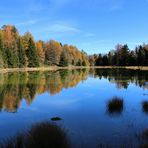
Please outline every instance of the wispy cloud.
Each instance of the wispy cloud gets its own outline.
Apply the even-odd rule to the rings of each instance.
[[[94,37],[96,35],[93,33],[84,33],[84,36],[87,37]]]
[[[70,26],[61,24],[54,24],[47,27],[49,28],[45,29],[49,32],[54,33],[81,33],[81,30],[75,27]]]
[[[95,35],[95,34],[84,30],[81,28],[79,28],[79,25],[77,25],[75,26],[70,23],[69,23],[66,21],[61,21],[63,22],[59,22],[51,24],[47,26],[42,27],[45,29],[41,30],[47,33],[49,33],[55,36],[56,36],[56,35],[61,37],[69,35],[68,36],[78,35],[83,38],[85,37],[86,38],[94,37]]]
[[[14,24],[17,26],[23,26],[36,24],[38,21],[36,20],[30,20],[22,22],[21,22]]]
[[[107,40],[99,39],[101,40],[97,40],[86,42],[81,42],[80,45],[83,46],[88,46],[93,44],[97,45],[104,44],[108,44],[112,41],[111,40]]]

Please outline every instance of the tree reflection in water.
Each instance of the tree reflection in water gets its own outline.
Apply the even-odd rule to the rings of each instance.
[[[8,112],[16,112],[17,110],[20,106],[22,99],[25,99],[28,105],[30,105],[35,98],[36,95],[39,94],[46,92],[50,93],[50,95],[55,95],[61,91],[64,87],[66,89],[71,87],[75,87],[79,82],[84,81],[89,77],[87,76],[92,76],[96,78],[103,78],[107,79],[110,83],[115,83],[117,87],[117,89],[124,88],[126,89],[128,87],[129,83],[133,83],[139,86],[139,87],[143,87],[147,89],[148,87],[145,82],[147,82],[148,80],[148,72],[144,71],[123,70],[119,69],[77,69],[75,70],[63,70],[43,72],[18,72],[12,73],[0,74],[0,110],[4,110]]]

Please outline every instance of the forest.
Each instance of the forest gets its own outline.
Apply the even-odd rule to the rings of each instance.
[[[126,45],[117,44],[119,45],[116,45],[115,49],[114,49],[110,51],[106,54],[96,54],[89,56],[89,62],[91,66],[148,66],[148,45],[146,44],[141,45],[136,47],[134,50],[130,50],[128,46],[128,45],[124,44]]]
[[[84,50],[80,51],[76,46],[64,44],[58,42],[54,40],[50,40],[46,42],[41,40],[37,41],[35,41],[33,36],[30,32],[26,32],[24,35],[20,35],[16,27],[11,25],[4,25],[0,30],[0,68],[20,68],[33,67],[56,66],[64,67],[69,66],[148,66],[148,45],[146,44],[141,45],[136,47],[134,50],[130,50],[128,46],[129,45],[124,45],[118,44],[114,49],[110,51],[106,54],[100,54],[88,55]]]
[[[25,34],[21,36],[15,26],[9,25],[4,25],[0,30],[0,68],[20,68],[31,67],[50,66],[54,66],[54,65],[58,66],[62,66],[62,67],[71,65],[76,66],[85,66],[89,65],[88,58],[85,52],[83,51],[79,51],[77,47],[70,45],[61,45],[63,44],[53,40],[52,40],[45,42],[40,40],[35,42],[34,38],[30,32],[26,32]]]

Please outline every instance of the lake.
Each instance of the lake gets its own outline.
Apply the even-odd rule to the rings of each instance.
[[[85,148],[110,147],[118,147],[122,146],[129,147],[137,147],[140,145],[148,144],[148,133],[146,133],[148,126],[148,71],[120,70],[122,69],[79,69],[75,70],[60,70],[47,72],[20,72],[1,74],[0,75],[0,142],[10,137],[13,137],[22,132],[33,124],[45,121],[53,122],[65,129],[70,142],[73,148],[77,148],[81,147]],[[52,117],[58,117],[62,119],[58,121],[52,121]]]

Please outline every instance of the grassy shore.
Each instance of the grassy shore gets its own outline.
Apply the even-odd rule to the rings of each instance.
[[[148,66],[96,66],[93,68],[106,69],[125,69],[138,70],[148,70]]]
[[[91,68],[89,67],[82,67],[84,66],[78,67],[74,66],[64,67],[50,66],[48,67],[39,67],[33,68],[35,67],[30,68],[32,67],[22,68],[0,68],[0,73],[15,72],[22,72],[29,71],[27,72],[32,71],[53,71],[63,69],[70,69],[68,70],[73,69],[87,68]]]
[[[91,67],[87,66],[89,67],[81,66],[75,66],[63,67],[52,66],[48,67],[44,67],[30,68],[29,67],[25,68],[4,68],[6,69],[2,68],[0,69],[0,73],[14,72],[33,71],[53,71],[61,69],[70,69],[68,70],[72,69],[76,69],[89,68],[87,69],[91,68],[104,69],[120,69],[118,68],[122,69],[126,69],[137,70],[144,70],[148,71],[148,66],[124,66],[126,67],[122,66],[92,66],[94,67],[90,66]]]

